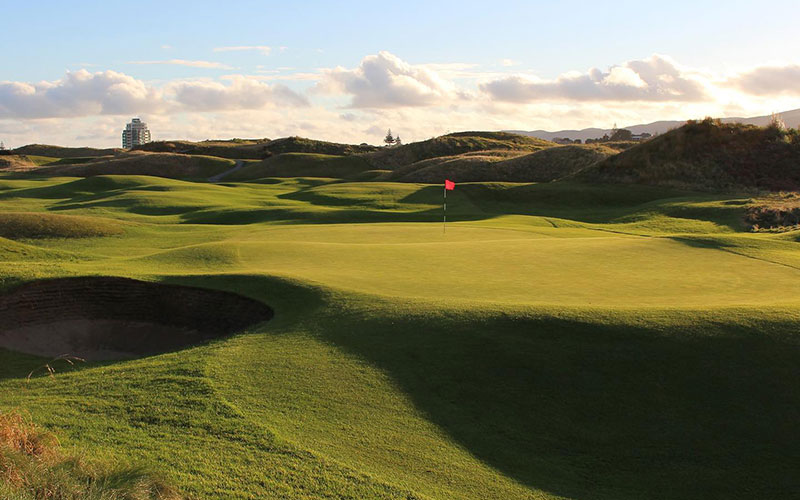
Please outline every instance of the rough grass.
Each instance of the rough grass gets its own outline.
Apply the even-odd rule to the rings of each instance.
[[[39,167],[34,173],[43,176],[71,176],[88,177],[102,175],[146,175],[170,178],[204,179],[232,168],[235,163],[231,160],[208,156],[183,155],[179,154],[132,152],[109,159],[100,159],[87,163]]]
[[[0,408],[22,407],[58,436],[68,453],[78,449],[157,467],[181,490],[201,498],[363,498],[474,499],[497,498],[576,499],[793,498],[798,488],[800,344],[797,340],[800,267],[798,232],[753,234],[743,222],[750,197],[680,191],[660,187],[566,183],[460,183],[448,196],[448,232],[441,231],[442,185],[265,178],[253,183],[206,184],[152,177],[102,176],[83,179],[0,179],[0,202],[5,210],[50,212],[137,222],[114,238],[0,241],[0,287],[53,276],[116,275],[235,291],[274,307],[275,320],[227,339],[173,353],[117,363],[90,363],[26,382],[24,377],[44,360],[0,350]]]
[[[774,231],[783,232],[797,229],[800,224],[800,194],[791,192],[787,193],[776,193],[768,196],[758,197],[752,200],[745,215],[745,221],[751,226],[754,231]]]
[[[37,164],[28,157],[24,155],[5,155],[0,157],[0,170],[10,172],[24,172],[36,168]]]
[[[687,189],[719,191],[750,189],[778,191],[800,189],[800,134],[795,130],[784,131],[772,126],[764,128],[739,124],[725,124],[707,118],[701,122],[692,122],[624,151],[577,174],[576,178],[586,181],[638,183],[671,186]]]
[[[23,155],[30,155],[54,158],[69,158],[96,157],[113,155],[123,151],[121,148],[112,148],[102,149],[86,147],[66,147],[50,145],[34,144],[30,144],[13,150],[14,154]]]
[[[488,181],[509,182],[550,182],[568,176],[617,153],[617,151],[603,146],[566,146],[554,147],[527,154],[518,152],[503,151],[499,152],[490,151],[435,158],[418,162],[396,169],[388,178],[404,182],[439,183],[446,179],[462,182],[484,182]]]
[[[469,152],[507,150],[526,152],[531,152],[554,146],[553,143],[536,138],[503,132],[461,132],[395,147],[384,148],[365,156],[374,169],[394,170],[399,167],[412,164],[426,159],[458,155]]]
[[[369,164],[360,156],[342,156],[311,153],[281,153],[256,163],[250,163],[243,168],[227,177],[225,181],[235,181],[250,180],[268,177],[307,177],[346,178],[356,176],[370,169]]]
[[[87,460],[81,457],[64,455],[54,435],[40,429],[18,414],[0,412],[0,496],[5,499],[24,500],[69,500],[73,499],[92,500],[177,500],[183,498],[177,491],[145,469]]]
[[[362,146],[333,143],[297,137],[289,137],[273,140],[266,139],[252,140],[210,141],[197,142],[183,141],[162,141],[154,142],[134,148],[136,150],[156,152],[214,156],[232,159],[261,159],[274,155],[285,153],[311,153],[331,155],[349,155],[373,151],[378,148],[370,146]]]

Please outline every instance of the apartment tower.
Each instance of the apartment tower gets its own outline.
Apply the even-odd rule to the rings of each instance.
[[[145,144],[151,142],[151,135],[146,123],[141,122],[140,118],[133,118],[130,123],[128,123],[122,133],[122,147],[127,149],[136,146]]]

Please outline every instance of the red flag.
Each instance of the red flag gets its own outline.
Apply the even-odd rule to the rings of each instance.
[[[445,189],[448,190],[454,190],[455,186],[455,184],[454,182],[449,180],[445,180]]]

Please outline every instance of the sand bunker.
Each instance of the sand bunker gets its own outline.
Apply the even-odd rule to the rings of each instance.
[[[47,357],[69,354],[91,360],[125,359],[172,351],[215,338],[223,337],[273,317],[272,309],[257,301],[231,293],[191,287],[153,283],[114,277],[82,277],[38,281],[23,285],[0,297],[0,347],[26,353]]]

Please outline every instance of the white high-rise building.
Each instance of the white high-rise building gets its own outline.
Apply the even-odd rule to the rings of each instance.
[[[138,145],[142,145],[151,142],[151,135],[146,123],[141,122],[140,118],[133,118],[131,122],[127,124],[125,129],[122,133],[122,147],[127,149]]]

